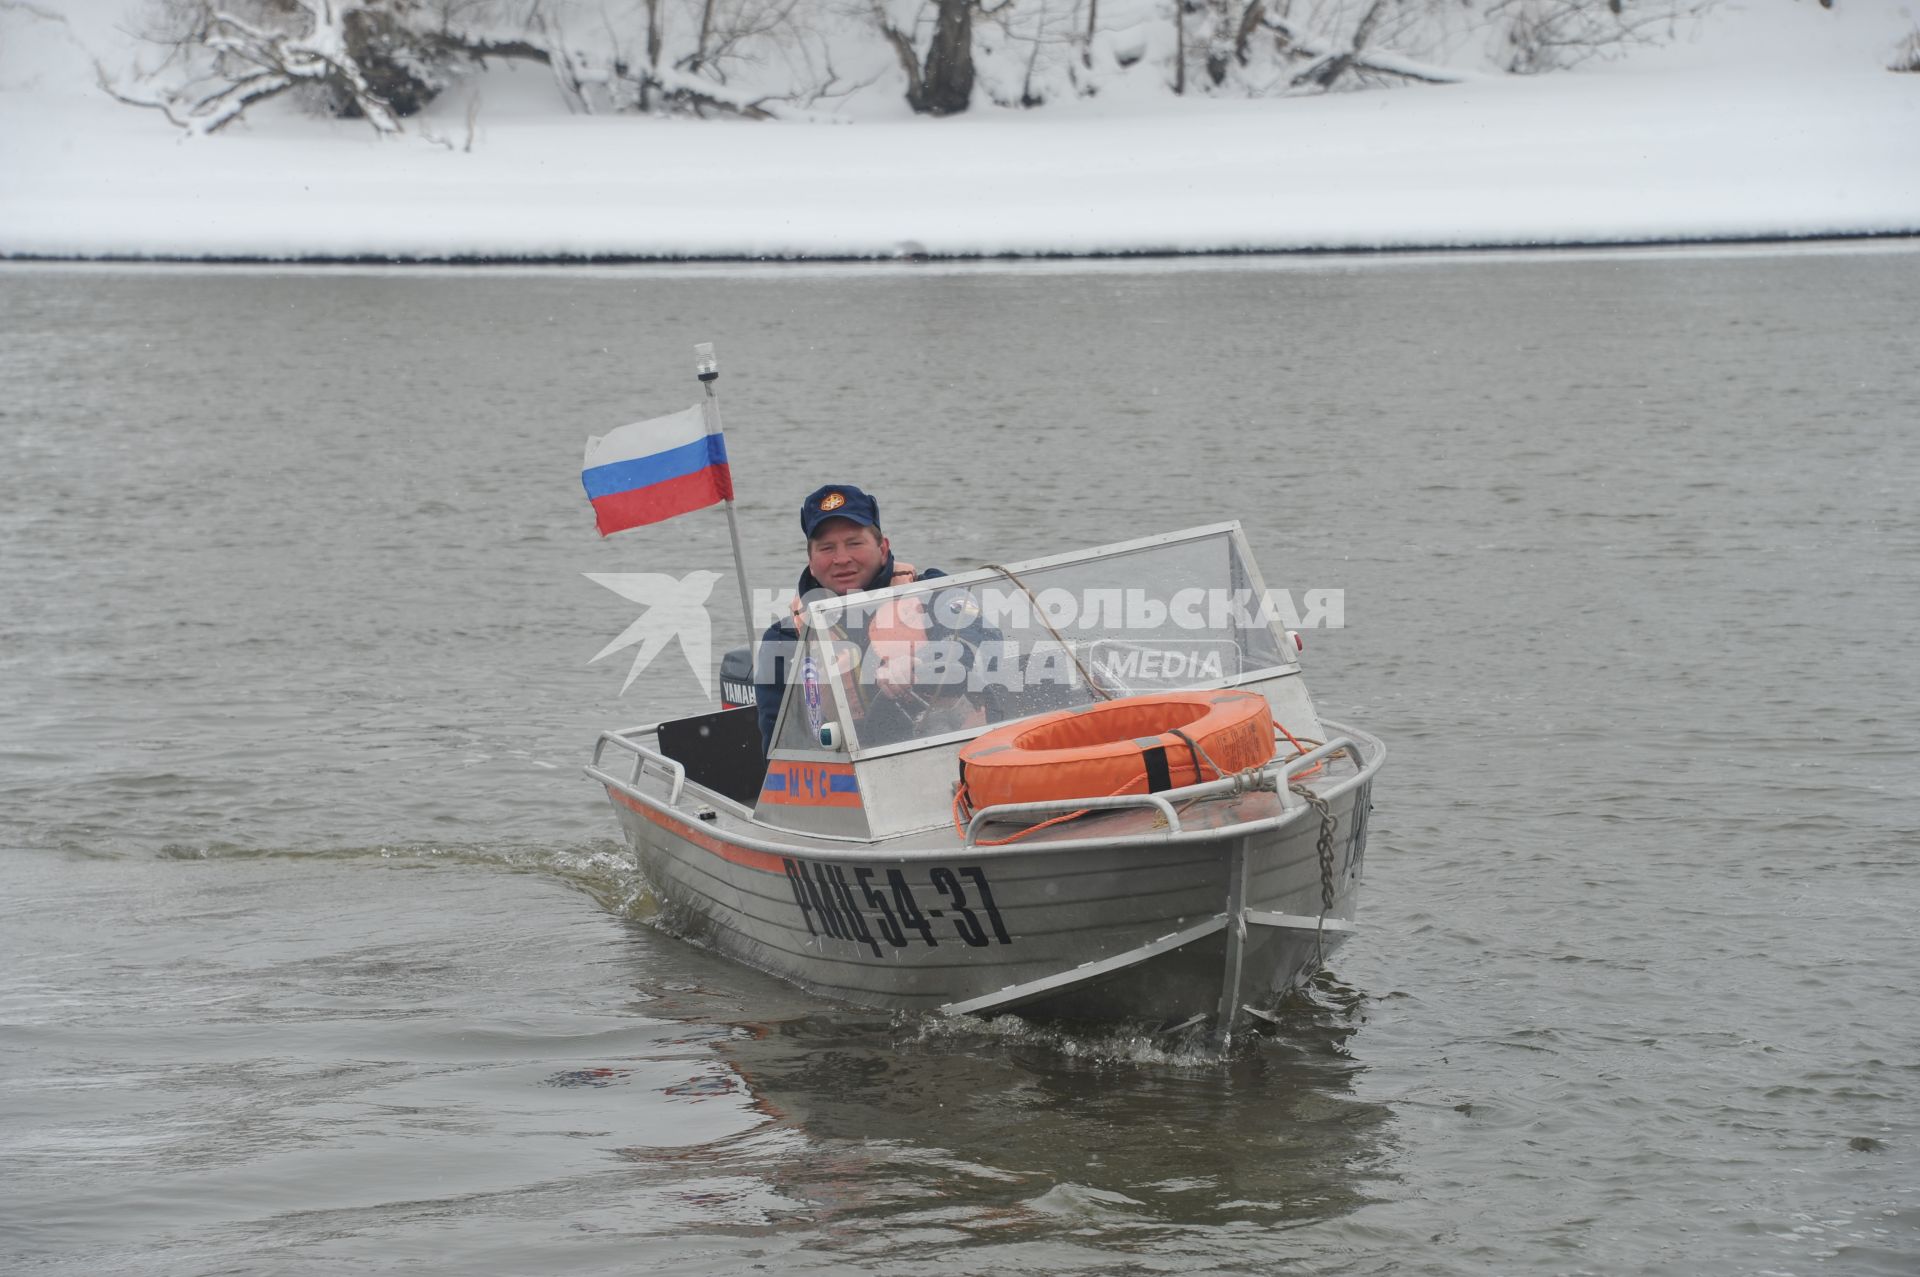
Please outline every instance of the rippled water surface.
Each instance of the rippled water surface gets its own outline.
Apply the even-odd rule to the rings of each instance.
[[[1920,375],[1912,340],[1920,251],[1894,249],[1023,266],[515,271],[0,268],[0,1261],[38,1272],[531,1272],[1910,1273],[1920,1268],[1920,732],[1913,634],[1920,625]],[[753,583],[772,587],[798,570],[797,499],[830,478],[876,490],[902,556],[953,570],[1237,516],[1273,585],[1344,589],[1346,629],[1308,634],[1307,675],[1324,711],[1386,738],[1360,935],[1274,1034],[1215,1059],[1190,1043],[872,1015],[816,1001],[655,931],[603,797],[578,774],[596,731],[698,707],[702,692],[676,655],[618,695],[625,662],[587,663],[632,613],[582,572],[726,566],[725,521],[714,511],[599,542],[577,479],[585,434],[693,402],[689,343],[721,343],[724,405]]]

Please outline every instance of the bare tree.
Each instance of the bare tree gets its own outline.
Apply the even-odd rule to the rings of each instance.
[[[1461,79],[1463,67],[1529,73],[1560,67],[1634,43],[1657,41],[1717,0],[1150,0],[1165,25],[1146,31],[1131,10],[1108,0],[1013,0],[147,0],[164,18],[159,35],[170,60],[142,81],[143,96],[108,83],[122,99],[154,107],[195,132],[216,132],[260,102],[290,94],[306,105],[392,133],[456,82],[500,58],[544,66],[570,110],[763,117],[805,114],[816,102],[863,86],[843,83],[832,65],[835,49],[858,49],[855,59],[888,49],[905,77],[907,102],[916,113],[953,116],[982,101],[1029,108],[1062,94],[1092,94],[1144,58],[1158,58],[1174,92],[1264,96]],[[21,8],[54,0],[0,0],[0,7]],[[1920,54],[1910,46],[1897,56],[1911,67]]]
[[[975,81],[973,54],[973,24],[976,14],[996,14],[1010,6],[1014,0],[1002,0],[997,6],[983,7],[978,0],[932,0],[931,34],[923,54],[915,41],[920,28],[928,25],[923,5],[912,22],[898,25],[890,15],[885,0],[870,0],[877,26],[894,51],[908,82],[907,101],[914,112],[939,116],[962,113],[971,105]]]
[[[1678,22],[1703,13],[1715,0],[1490,0],[1485,9],[1488,21],[1505,27],[1510,53],[1505,63],[1509,71],[1525,74],[1561,69],[1625,46],[1651,44],[1672,35]]]
[[[385,86],[376,84],[363,63],[371,49],[396,29],[394,18],[407,0],[233,0],[229,5],[207,0],[170,0],[165,9],[163,35],[178,49],[198,50],[209,56],[205,66],[159,98],[140,103],[158,107],[177,123],[194,132],[211,133],[227,126],[254,104],[297,89],[313,89],[331,96],[345,112],[363,117],[378,133],[399,132],[401,114],[390,96],[408,77],[398,62],[388,62]]]
[[[159,17],[151,36],[170,52],[167,64],[145,77],[145,94],[130,92],[102,73],[102,85],[124,101],[160,109],[177,124],[196,132],[217,132],[259,102],[291,92],[333,115],[365,119],[379,132],[392,133],[454,82],[497,59],[521,60],[547,67],[568,109],[734,115],[760,119],[858,87],[840,84],[824,39],[809,29],[808,18],[827,8],[824,0],[153,0]],[[731,82],[736,70],[752,67],[755,87],[745,91]]]
[[[1296,85],[1312,84],[1322,88],[1332,87],[1339,79],[1364,64],[1364,56],[1382,18],[1386,13],[1392,0],[1368,0],[1367,6],[1361,14],[1345,46],[1317,57],[1311,65],[1297,75],[1292,82]]]
[[[1888,69],[1897,72],[1920,73],[1920,27],[1916,27],[1900,44]]]
[[[818,101],[850,92],[861,84],[843,84],[833,66],[829,42],[814,25],[824,5],[806,0],[629,0],[624,9],[638,21],[618,21],[609,7],[600,8],[593,40],[575,39],[562,27],[561,5],[536,11],[533,24],[539,43],[553,53],[552,64],[571,108],[585,112],[634,110],[670,114],[725,114],[757,119],[802,113]],[[736,79],[753,83],[752,89],[736,88]]]
[[[1514,73],[1531,73],[1559,68],[1630,45],[1655,42],[1672,34],[1679,23],[1708,9],[1717,0],[1173,0],[1176,47],[1176,89],[1190,83],[1187,62],[1195,60],[1201,89],[1212,92],[1274,93],[1323,91],[1404,82],[1446,82],[1462,78],[1453,59],[1464,55],[1469,66],[1487,57]],[[1186,35],[1187,13],[1204,13],[1204,38],[1197,42]]]

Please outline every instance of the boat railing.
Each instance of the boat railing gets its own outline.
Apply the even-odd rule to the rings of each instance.
[[[1360,746],[1348,736],[1338,736],[1312,750],[1291,759],[1275,761],[1257,771],[1150,794],[1054,800],[993,805],[974,812],[965,832],[965,846],[976,846],[978,829],[989,823],[1025,821],[1076,812],[1142,807],[1156,808],[1167,822],[1169,833],[1183,832],[1175,803],[1235,793],[1266,791],[1275,793],[1285,817],[1305,805],[1304,800],[1291,792],[1290,783],[1296,774],[1344,751],[1362,771],[1365,766]]]
[[[1023,817],[1042,817],[1080,811],[1106,810],[1130,807],[1155,807],[1166,821],[1170,832],[1181,833],[1180,819],[1168,795],[1177,796],[1185,791],[1169,791],[1162,793],[1139,795],[1121,795],[1093,798],[1045,800],[1033,802],[992,805],[973,814],[966,831],[966,846],[976,845],[976,834],[981,825],[995,821],[1009,821]]]
[[[1290,791],[1289,784],[1298,773],[1342,751],[1356,764],[1355,776],[1337,779],[1335,789],[1362,779],[1384,754],[1376,740],[1372,760],[1353,735],[1339,735],[1300,757],[1272,762],[1258,771],[1148,795],[1115,796],[1111,799],[1062,799],[1039,803],[995,805],[975,813],[965,832],[964,845],[988,855],[1009,850],[992,842],[980,843],[977,836],[981,827],[993,821],[1104,808],[1136,807],[1156,810],[1166,821],[1166,829],[1147,835],[1128,835],[1125,840],[1208,839],[1258,826],[1275,828],[1298,816],[1306,801]],[[631,737],[646,733],[647,728],[602,732],[586,774],[648,807],[673,816],[686,784],[686,769],[673,758],[636,743]],[[1282,809],[1277,815],[1230,828],[1184,829],[1175,803],[1234,793],[1237,785],[1239,792],[1274,791]],[[630,775],[622,777],[603,769],[602,759],[609,743],[633,757]],[[791,844],[736,833],[730,839],[743,847],[781,854],[791,851]],[[640,790],[639,781],[650,767],[670,783],[666,801]],[[1050,850],[1111,844],[1113,833],[1097,838],[1048,843]]]
[[[1291,759],[1277,760],[1261,771],[1260,776],[1274,776],[1273,789],[1284,811],[1288,812],[1304,804],[1304,800],[1291,792],[1290,783],[1295,775],[1342,752],[1346,753],[1358,771],[1364,771],[1366,766],[1361,746],[1348,736],[1335,736],[1327,742],[1305,753]],[[1230,785],[1232,778],[1225,781],[1208,782],[1212,785]]]
[[[640,745],[627,734],[611,731],[600,733],[593,754],[592,767],[593,771],[602,771],[602,756],[607,745],[611,744],[633,755],[633,764],[627,784],[636,789],[641,778],[649,764],[663,772],[670,783],[669,805],[677,803],[686,782],[686,768],[679,762],[659,752]]]

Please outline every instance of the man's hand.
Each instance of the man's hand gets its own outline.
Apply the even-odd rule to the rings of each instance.
[[[928,627],[924,602],[918,596],[886,600],[879,604],[868,628],[869,659],[875,662],[874,677],[880,692],[889,699],[899,699],[912,694],[916,661],[916,649],[926,638]],[[898,584],[902,578],[898,568],[893,579]]]

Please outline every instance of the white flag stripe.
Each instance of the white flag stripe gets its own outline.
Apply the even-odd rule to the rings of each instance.
[[[703,409],[696,405],[678,413],[621,426],[600,437],[590,436],[587,440],[583,470],[654,455],[693,443],[707,434]]]

